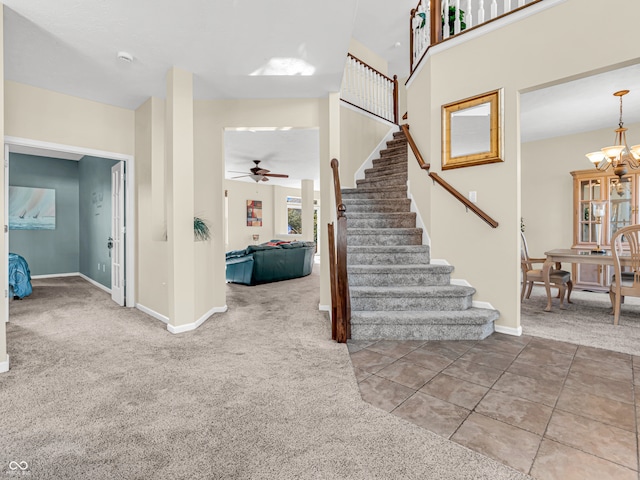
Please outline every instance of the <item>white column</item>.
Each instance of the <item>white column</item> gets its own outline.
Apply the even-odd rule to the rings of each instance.
[[[193,228],[194,206],[194,165],[193,90],[192,74],[174,67],[168,73],[167,77],[165,149],[166,155],[167,213],[168,269],[168,284],[169,330],[195,322],[194,266],[195,250]]]
[[[314,237],[313,233],[314,201],[314,184],[313,180],[303,179],[301,183],[302,211],[302,236],[305,241],[313,241]]]

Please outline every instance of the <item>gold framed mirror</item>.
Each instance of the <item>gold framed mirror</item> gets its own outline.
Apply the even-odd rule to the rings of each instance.
[[[501,89],[447,104],[442,106],[442,170],[499,162],[503,162],[502,155],[502,100]]]

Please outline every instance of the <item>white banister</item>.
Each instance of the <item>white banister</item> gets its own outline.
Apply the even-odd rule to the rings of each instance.
[[[460,0],[455,0],[454,22],[454,34],[457,34],[456,35],[462,31],[462,29],[460,17]]]
[[[410,21],[411,57],[411,71],[413,71],[424,54],[431,44],[431,24],[439,20],[442,26],[441,37],[434,40],[435,44],[500,17],[511,14],[518,9],[541,2],[543,0],[517,0],[517,2],[510,0],[490,0],[485,8],[485,0],[440,0],[441,10],[437,12],[430,12],[431,0],[419,0],[416,8],[412,10]]]
[[[341,99],[360,108],[394,123],[397,122],[395,108],[395,80],[386,76],[349,54],[346,61],[341,90]]]
[[[442,22],[443,20],[442,35],[443,39],[447,39],[450,35],[449,18],[449,14],[450,0],[443,0],[442,3]]]

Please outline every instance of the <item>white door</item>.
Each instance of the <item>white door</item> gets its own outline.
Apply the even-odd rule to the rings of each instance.
[[[8,168],[9,162],[9,148],[8,144],[4,144],[4,193],[5,197],[4,212],[5,223],[4,227],[4,240],[5,250],[4,255],[5,263],[5,267],[3,271],[4,279],[4,283],[6,287],[5,296],[5,322],[9,322],[9,286],[8,282],[9,272],[8,260],[9,248],[9,242],[8,229],[9,217],[8,210],[9,212],[8,198],[9,172]]]
[[[124,203],[124,194],[125,190],[124,185],[125,178],[124,173],[124,162],[122,161],[112,167],[112,220],[111,237],[108,241],[112,244],[111,255],[111,289],[113,301],[123,307],[125,303],[125,285],[124,238],[125,232]]]

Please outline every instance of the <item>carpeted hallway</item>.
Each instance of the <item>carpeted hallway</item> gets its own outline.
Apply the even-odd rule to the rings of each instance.
[[[215,315],[194,332],[172,336],[162,323],[136,310],[117,307],[106,294],[78,277],[34,281],[34,295],[12,303],[7,331],[11,370],[0,376],[0,415],[3,421],[0,448],[0,472],[10,474],[10,462],[27,462],[30,479],[130,479],[343,478],[490,479],[494,480],[528,478],[510,468],[361,401],[346,345],[332,343],[327,315],[318,311],[319,278],[315,273],[305,278],[254,287],[227,285],[228,313]]]

